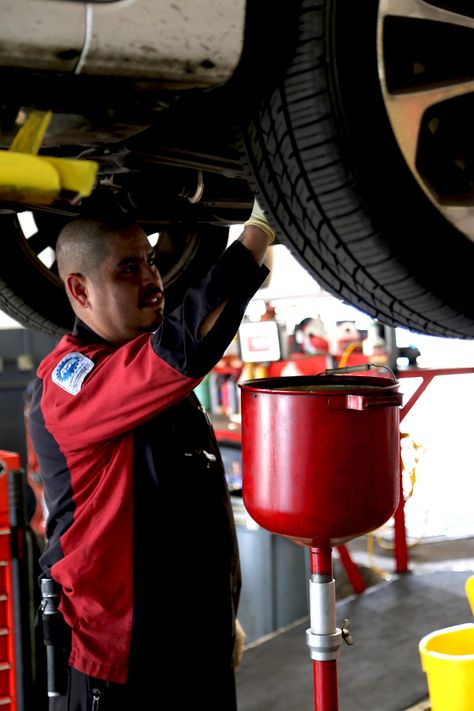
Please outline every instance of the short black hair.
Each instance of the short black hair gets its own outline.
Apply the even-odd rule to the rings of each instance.
[[[91,215],[76,218],[70,222],[61,230],[56,243],[56,258],[60,277],[64,281],[67,275],[71,273],[79,273],[92,279],[109,253],[108,235],[115,234],[130,227],[137,223],[128,215],[116,215],[112,217],[95,216]]]

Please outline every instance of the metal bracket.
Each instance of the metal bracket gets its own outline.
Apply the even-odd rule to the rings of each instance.
[[[350,646],[353,645],[354,641],[349,629],[350,625],[350,620],[346,618],[345,618],[342,623],[342,638],[346,644]]]
[[[327,661],[336,660],[338,656],[339,650],[342,644],[343,635],[341,629],[337,628],[335,632],[330,634],[314,634],[310,628],[306,630],[306,643],[310,650],[311,658],[316,661]]]

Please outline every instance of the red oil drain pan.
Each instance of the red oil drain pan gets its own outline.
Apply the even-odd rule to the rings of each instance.
[[[380,527],[394,513],[399,499],[399,406],[402,400],[395,377],[386,377],[347,374],[348,369],[336,369],[320,375],[270,378],[247,381],[241,385],[242,407],[243,498],[246,508],[254,520],[269,531],[286,536],[301,544],[320,547],[335,546]]]

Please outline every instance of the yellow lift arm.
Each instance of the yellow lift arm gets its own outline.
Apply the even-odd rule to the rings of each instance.
[[[0,151],[0,200],[46,205],[58,199],[73,201],[90,195],[96,182],[98,164],[92,161],[56,158],[37,154],[52,116],[51,112],[32,110],[7,150]]]

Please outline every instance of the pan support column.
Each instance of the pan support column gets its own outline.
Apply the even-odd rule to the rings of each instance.
[[[306,632],[306,641],[313,663],[314,697],[314,711],[338,711],[337,664],[337,660],[343,637],[343,631],[336,626],[336,605],[335,582],[332,569],[332,548],[311,548],[311,572],[309,596],[310,604],[310,627]]]

